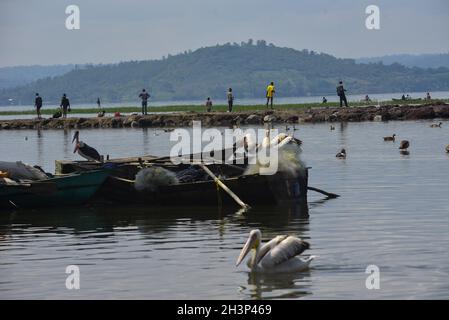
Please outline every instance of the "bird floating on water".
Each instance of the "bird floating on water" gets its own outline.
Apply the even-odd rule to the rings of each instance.
[[[281,235],[277,236],[262,246],[261,240],[262,235],[260,230],[254,228],[250,233],[247,241],[242,249],[236,262],[237,267],[248,254],[251,250],[252,256],[248,260],[247,265],[252,272],[277,273],[298,272],[303,271],[308,269],[311,262],[316,256],[311,256],[305,259],[297,257],[311,246],[309,243],[293,236]]]
[[[399,147],[400,150],[406,150],[408,149],[410,145],[409,141],[405,140],[402,140]]]
[[[174,128],[166,128],[168,129],[163,129],[165,133],[166,132],[170,132],[174,131]]]
[[[336,157],[340,159],[345,159],[346,157],[346,152],[344,148],[340,150],[340,152],[336,154]]]
[[[448,144],[445,149],[448,154],[449,152],[449,144]]]
[[[73,137],[72,142],[72,143],[75,142],[75,146],[74,153],[78,153],[79,155],[87,160],[92,161],[102,161],[101,157],[97,150],[90,146],[79,140],[79,131],[76,131]]]
[[[389,136],[383,137],[384,142],[385,141],[393,141],[394,143],[396,134],[391,135],[393,136]]]
[[[440,123],[434,123],[429,126],[432,128],[441,128],[442,122],[438,122]]]
[[[330,125],[330,130],[335,130],[335,126],[334,125]]]

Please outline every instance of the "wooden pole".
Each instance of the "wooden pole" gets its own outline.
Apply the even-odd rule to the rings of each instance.
[[[234,193],[217,177],[214,175],[212,171],[207,168],[204,164],[198,164],[208,175],[212,177],[217,184],[218,185],[227,193],[246,211],[248,211],[251,207],[247,204],[246,204]]]
[[[308,190],[314,191],[322,194],[327,196],[329,198],[335,198],[340,197],[340,195],[332,193],[330,193],[320,189],[308,186]]]

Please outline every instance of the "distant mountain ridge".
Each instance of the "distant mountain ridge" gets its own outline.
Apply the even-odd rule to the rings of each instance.
[[[335,95],[335,89],[339,79],[343,79],[349,94],[428,91],[440,91],[449,90],[449,69],[445,68],[430,70],[415,68],[408,68],[398,64],[389,65],[375,64],[358,64],[354,59],[340,59],[328,54],[305,50],[278,47],[260,40],[255,43],[229,44],[206,47],[157,60],[121,62],[117,64],[99,65],[88,65],[51,78],[41,79],[19,87],[0,90],[0,104],[6,104],[8,98],[23,103],[32,103],[35,92],[39,92],[44,98],[44,103],[57,102],[63,93],[67,93],[72,102],[94,103],[99,96],[106,102],[119,102],[138,101],[138,94],[142,88],[150,89],[151,99],[162,100],[189,100],[204,99],[209,96],[213,99],[224,99],[229,86],[233,88],[237,104],[239,98],[264,98],[266,85],[273,80],[276,86],[276,95],[285,97],[319,95]]]
[[[82,67],[82,65],[79,66],[74,64],[68,64],[64,65],[52,65],[48,66],[36,65],[24,66],[4,67],[0,68],[0,89],[10,88],[27,84],[42,78],[58,76],[66,73],[78,67]]]
[[[358,63],[376,63],[381,62],[386,65],[390,65],[394,63],[398,63],[408,67],[431,68],[437,68],[442,67],[449,68],[449,53],[442,53],[440,54],[421,54],[417,55],[405,54],[389,55],[377,57],[360,58],[355,60]]]

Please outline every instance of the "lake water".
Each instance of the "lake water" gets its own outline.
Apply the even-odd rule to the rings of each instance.
[[[400,298],[449,299],[449,156],[443,149],[449,142],[449,122],[445,120],[441,129],[429,128],[430,121],[339,123],[334,131],[329,130],[329,124],[302,124],[294,135],[303,140],[303,158],[311,168],[310,185],[340,194],[338,199],[324,200],[318,195],[309,192],[309,218],[293,208],[258,207],[243,215],[237,214],[233,208],[221,209],[215,207],[185,207],[174,199],[174,207],[153,208],[119,207],[20,211],[0,214],[0,298],[63,299],[123,298],[178,299],[327,299],[355,299]],[[318,256],[309,271],[295,274],[256,276],[248,273],[245,265],[235,269],[235,261],[252,228],[260,228],[264,242],[279,234],[292,234],[308,240],[312,247],[304,253]],[[0,131],[0,160],[20,160],[39,165],[50,171],[54,171],[54,159],[77,159],[70,142],[73,131],[51,130],[38,132],[30,130],[12,131]],[[167,155],[170,147],[169,134],[157,129],[94,129],[81,131],[81,139],[112,157],[145,154]],[[79,265],[81,274],[81,290],[67,290],[65,269],[68,265]],[[368,290],[365,285],[367,265],[377,265],[380,270],[380,290]],[[398,147],[400,139],[408,139],[411,144],[409,156],[399,154]],[[341,147],[347,148],[347,160],[338,160],[334,156]],[[398,137],[396,143],[384,142],[381,137],[395,133]]]

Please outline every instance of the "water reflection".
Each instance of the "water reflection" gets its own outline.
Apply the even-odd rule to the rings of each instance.
[[[151,129],[147,128],[142,128],[143,140],[142,138],[143,145],[142,143],[143,153],[146,154],[150,153],[149,147],[150,141],[150,137],[149,130]]]
[[[248,273],[247,282],[247,286],[241,286],[241,293],[246,295],[250,298],[255,299],[298,299],[312,294],[311,287],[311,275],[310,270],[298,273],[274,274],[252,273]]]
[[[161,232],[181,221],[189,220],[202,222],[211,220],[218,221],[224,226],[228,223],[237,224],[241,227],[263,225],[265,230],[280,230],[294,221],[300,221],[306,225],[308,218],[308,206],[297,205],[279,207],[257,207],[243,214],[232,207],[205,206],[195,207],[144,207],[140,206],[86,207],[52,208],[28,210],[18,210],[2,214],[0,218],[0,224],[4,226],[13,224],[23,226],[51,227],[57,230],[58,228],[73,229],[74,234],[86,231],[99,230],[113,232],[115,226],[137,226],[142,233],[148,233]],[[273,220],[272,213],[275,209],[277,218]],[[39,215],[39,219],[34,218]]]

